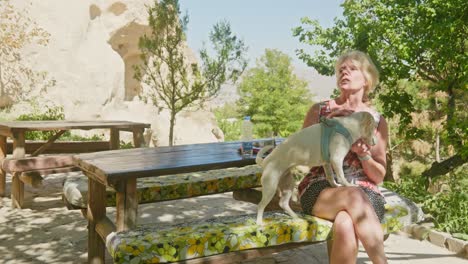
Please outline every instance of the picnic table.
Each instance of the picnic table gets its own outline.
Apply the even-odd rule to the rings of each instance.
[[[108,121],[104,120],[98,121],[81,121],[59,120],[51,120],[49,121],[4,121],[0,122],[0,164],[3,164],[8,152],[8,147],[7,138],[12,138],[12,159],[19,160],[26,157],[27,151],[31,144],[35,146],[30,156],[35,157],[45,152],[49,149],[55,147],[58,153],[69,153],[68,147],[74,146],[73,151],[79,153],[96,150],[94,144],[89,144],[84,141],[74,144],[67,142],[63,142],[64,146],[57,148],[61,143],[55,141],[67,131],[72,130],[110,129],[110,140],[105,144],[109,144],[107,149],[118,149],[120,141],[119,131],[127,131],[133,133],[133,138],[135,147],[140,147],[144,145],[143,135],[144,129],[150,127],[150,124],[125,121]],[[25,133],[29,131],[53,131],[49,139],[38,147],[36,142],[25,141]],[[20,200],[13,204],[16,207],[21,207],[22,188],[23,183],[17,176],[12,181],[12,195],[17,194]],[[6,175],[5,168],[1,165],[0,172],[0,196],[5,196],[5,191]],[[37,164],[37,160],[27,162],[31,165]],[[13,166],[6,166],[9,168],[18,167],[14,163]],[[20,166],[24,167],[24,161]]]
[[[170,262],[210,256],[249,249],[264,249],[267,253],[311,243],[329,240],[332,222],[306,215],[298,219],[294,219],[283,213],[265,215],[269,224],[264,226],[256,226],[253,215],[241,216],[233,219],[216,217],[201,223],[186,223],[172,227],[168,227],[156,222],[149,227],[137,227],[138,204],[142,198],[137,187],[137,179],[166,178],[160,182],[166,181],[174,182],[166,177],[182,182],[177,186],[171,186],[171,190],[179,189],[184,192],[191,188],[177,188],[181,186],[187,186],[187,182],[208,178],[204,183],[211,184],[211,175],[201,175],[207,171],[216,174],[227,174],[226,169],[236,167],[240,170],[252,166],[256,166],[254,173],[245,177],[245,171],[236,174],[241,178],[255,179],[247,184],[237,185],[232,178],[224,182],[222,192],[240,190],[249,190],[260,186],[261,167],[255,165],[255,157],[242,157],[239,152],[240,142],[221,142],[167,147],[115,150],[74,155],[74,164],[82,170],[88,179],[86,216],[88,220],[88,263],[104,263],[106,246],[115,263],[125,263],[129,261],[148,263]],[[408,221],[414,222],[419,211],[411,212],[404,207],[390,207],[389,222],[382,225],[390,233],[392,228],[401,226],[397,219],[402,216],[412,218]],[[109,199],[108,192],[111,187],[115,193],[115,198],[116,218],[115,223],[107,217],[106,212]],[[151,192],[160,192],[166,188],[159,183],[145,189]],[[191,194],[177,194],[170,200],[188,198]],[[212,242],[203,250],[192,252],[193,248],[198,248],[208,241]],[[204,260],[199,263],[219,263],[223,257],[210,261]],[[162,199],[150,197],[147,202],[158,202]],[[203,195],[215,193],[209,191],[199,192],[195,195]],[[192,173],[202,177],[192,177]]]
[[[130,229],[136,226],[138,202],[137,197],[137,178],[152,177],[164,175],[245,166],[255,164],[255,157],[242,157],[239,152],[240,142],[224,142],[220,143],[212,143],[183,145],[168,147],[129,149],[82,154],[74,156],[74,163],[89,177],[88,192],[88,217],[89,221],[88,232],[88,257],[90,261],[95,258],[104,259],[104,243],[97,233],[108,233],[112,230],[121,231]],[[116,192],[116,227],[106,216],[106,185],[114,188]]]

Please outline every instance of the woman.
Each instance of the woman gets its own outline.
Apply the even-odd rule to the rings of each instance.
[[[377,145],[370,147],[360,140],[353,144],[350,151],[346,157],[343,165],[346,178],[351,182],[356,184],[360,187],[345,187],[331,188],[326,178],[322,167],[312,168],[310,172],[299,185],[299,191],[301,203],[304,212],[318,217],[334,221],[333,232],[333,242],[330,258],[330,263],[356,263],[358,248],[358,240],[362,243],[369,257],[373,263],[387,263],[384,251],[383,238],[383,233],[380,222],[383,218],[385,200],[376,186],[383,181],[386,170],[386,148],[388,137],[388,130],[386,121],[378,112],[371,107],[368,96],[378,83],[378,72],[371,60],[365,53],[358,51],[351,51],[341,56],[337,61],[335,67],[337,83],[341,93],[338,98],[313,105],[308,112],[303,123],[304,128],[321,121],[319,119],[346,115],[358,111],[367,111],[374,115],[377,127],[375,134],[377,138]]]

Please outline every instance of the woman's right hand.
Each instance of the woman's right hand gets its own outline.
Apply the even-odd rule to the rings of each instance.
[[[333,111],[327,115],[327,118],[331,118],[339,116],[347,116],[355,112],[353,110],[345,109],[338,109]]]

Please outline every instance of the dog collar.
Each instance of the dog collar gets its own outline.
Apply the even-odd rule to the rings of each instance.
[[[342,135],[347,139],[351,146],[353,144],[353,140],[350,133],[349,132],[343,125],[335,120],[331,119],[323,118],[320,123],[321,124],[322,134],[321,146],[322,158],[327,162],[331,161],[330,160],[330,149],[329,151],[330,140],[331,136],[335,133],[338,133]]]

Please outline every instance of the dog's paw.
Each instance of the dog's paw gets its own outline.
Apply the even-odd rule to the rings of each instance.
[[[291,215],[291,217],[295,219],[299,218],[299,216],[298,215],[294,213],[294,214]]]

